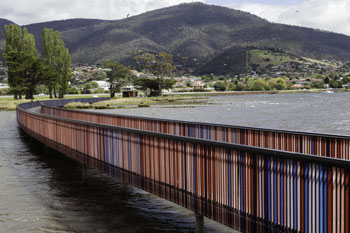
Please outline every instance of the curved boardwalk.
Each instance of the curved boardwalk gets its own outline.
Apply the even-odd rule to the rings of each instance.
[[[87,154],[89,160],[103,161],[104,171],[118,177],[129,183],[186,207],[240,231],[249,232],[283,232],[287,231],[308,232],[350,232],[349,183],[350,174],[349,137],[305,133],[299,132],[281,131],[233,126],[174,121],[117,115],[112,115],[83,111],[66,110],[57,107],[74,100],[61,100],[57,101],[37,102],[22,104],[17,109],[17,121],[22,129],[44,143],[52,147],[78,159]],[[41,106],[41,113],[32,112],[28,109]],[[84,99],[85,102],[98,101],[101,99]]]

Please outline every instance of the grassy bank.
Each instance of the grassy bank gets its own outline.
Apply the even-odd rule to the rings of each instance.
[[[177,105],[202,105],[207,103],[207,98],[203,97],[189,96],[177,96],[167,97],[163,96],[161,97],[155,97],[133,98],[118,98],[91,104],[87,103],[79,103],[81,102],[70,103],[64,106],[66,108],[90,109],[111,109],[120,108],[141,107],[148,107],[156,105],[168,105],[172,106]]]
[[[154,105],[167,105],[171,106],[176,107],[176,105],[180,106],[189,105],[187,106],[196,105],[202,105],[208,103],[206,96],[236,95],[249,95],[272,94],[281,94],[304,93],[322,93],[326,91],[325,89],[310,89],[306,90],[291,90],[269,91],[238,91],[216,92],[191,92],[173,93],[165,95],[161,97],[154,97],[132,98],[118,98],[106,101],[96,103],[92,104],[78,103],[70,103],[64,107],[71,108],[77,108],[86,109],[90,108],[99,109],[106,109],[138,107],[148,107]],[[4,98],[0,98],[0,110],[15,110],[17,105],[26,102],[32,101],[33,100],[15,100],[11,97]],[[66,96],[65,99],[80,98],[91,98],[95,95],[75,95],[73,96]],[[36,97],[33,101],[46,100],[51,100],[46,96],[42,97]],[[350,91],[349,89],[340,89],[335,92],[345,92]],[[108,95],[102,95],[98,97],[108,97]]]
[[[9,111],[15,110],[17,105],[25,102],[30,102],[27,100],[4,100],[0,99],[0,110]]]
[[[11,111],[15,110],[17,105],[23,103],[33,101],[37,101],[50,100],[50,98],[46,96],[42,97],[35,97],[35,99],[33,100],[24,100],[26,99],[18,100],[14,100],[13,97],[8,97],[0,98],[0,110],[7,111]],[[82,98],[91,98],[94,96],[92,95],[82,95],[80,96],[66,96],[65,99]],[[104,96],[98,96],[101,97],[108,97],[108,95]]]

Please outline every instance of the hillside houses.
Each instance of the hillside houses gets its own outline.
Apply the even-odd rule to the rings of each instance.
[[[243,73],[236,75],[216,76],[213,74],[200,76],[190,75],[184,75],[172,77],[176,82],[171,91],[171,92],[202,91],[210,91],[219,86],[225,86],[224,90],[247,90],[247,82],[249,79],[258,80],[266,80],[267,84],[272,79],[283,78],[286,86],[283,88],[299,89],[318,88],[337,87],[350,88],[350,65],[338,66],[314,63],[310,62],[301,64],[297,63],[288,62],[280,65],[270,66],[262,73],[255,71],[251,71],[248,73]],[[109,85],[106,73],[109,69],[104,69],[95,65],[72,66],[72,77],[70,81],[70,88],[75,89],[74,93],[89,89],[91,93],[100,93],[109,91]],[[150,74],[146,74],[136,70],[130,70],[135,77],[142,78],[157,78]],[[7,77],[7,71],[6,67],[0,66],[0,82],[5,82]],[[8,86],[1,86],[1,88],[8,88]],[[91,82],[95,83],[92,89]],[[133,84],[131,82],[129,86]],[[134,91],[130,89],[129,91]]]
[[[106,81],[107,76],[106,75],[106,69],[95,67],[97,66],[86,66],[88,65],[84,66],[73,67],[72,72],[72,76],[71,83],[76,84],[82,84],[89,81],[98,81],[96,80],[102,81]]]
[[[177,76],[173,77],[176,81],[176,82],[171,91],[175,92],[190,91],[208,91],[214,89],[215,83],[223,83],[219,85],[227,85],[226,89],[230,90],[230,87],[238,86],[245,89],[248,78],[257,80],[261,79],[266,80],[283,77],[288,88],[297,89],[320,88],[336,86],[342,86],[346,87],[350,86],[347,82],[347,77],[350,77],[350,67],[331,65],[325,61],[324,64],[309,62],[302,63],[292,62],[288,62],[278,65],[270,65],[265,69],[264,73],[253,71],[232,76],[216,76],[212,74],[204,78],[200,76],[188,75]],[[105,73],[107,70],[94,66],[82,66],[73,68],[72,86],[79,87],[91,81],[96,81],[99,88],[108,91],[108,80]],[[136,70],[130,70],[135,77],[142,78],[157,78],[150,74],[146,74]]]
[[[7,67],[5,66],[0,66],[0,81],[1,81],[3,82],[7,80]]]

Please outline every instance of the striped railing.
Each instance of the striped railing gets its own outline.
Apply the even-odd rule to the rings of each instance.
[[[300,132],[275,130],[237,126],[223,125],[195,122],[191,122],[140,117],[102,113],[87,111],[80,111],[60,108],[44,103],[41,109],[42,113],[57,116],[73,119],[118,126],[168,134],[231,143],[278,150],[308,154],[350,160],[350,137],[335,135],[319,134]]]
[[[349,232],[350,211],[349,207],[350,187],[349,160],[265,148],[237,143],[229,143],[224,140],[196,138],[192,135],[180,136],[175,133],[141,129],[141,123],[136,124],[133,117],[133,127],[116,126],[123,121],[117,116],[111,116],[107,123],[108,115],[83,112],[62,110],[43,105],[42,112],[50,114],[42,114],[28,111],[21,104],[17,109],[17,120],[22,129],[49,145],[53,143],[61,146],[74,153],[81,153],[123,171],[134,178],[128,182],[202,214],[244,232],[290,231],[305,232]],[[142,119],[154,121],[160,130],[165,121],[157,125],[155,119]],[[141,184],[146,181],[152,186]]]

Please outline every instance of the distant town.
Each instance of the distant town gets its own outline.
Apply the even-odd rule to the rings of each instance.
[[[287,62],[281,65],[268,65],[264,71],[260,72],[253,71],[236,75],[224,75],[218,76],[213,74],[205,75],[178,74],[174,72],[171,78],[177,81],[170,90],[163,90],[163,92],[197,92],[220,91],[262,91],[285,90],[296,90],[319,89],[337,88],[350,89],[350,63],[345,64],[336,62],[323,60],[322,63],[318,62],[296,63],[298,62]],[[104,68],[100,65],[72,65],[72,76],[69,85],[68,94],[88,94],[109,93],[109,83],[106,73],[109,69]],[[0,95],[9,95],[9,87],[7,83],[7,68],[4,63],[0,61]],[[141,90],[142,87],[129,83],[122,87],[120,91],[137,92],[136,96],[141,96],[146,95],[145,90]],[[131,69],[132,74],[136,77],[141,78],[152,78],[152,75],[144,72]],[[48,94],[44,86],[39,85],[36,89],[36,94]]]

